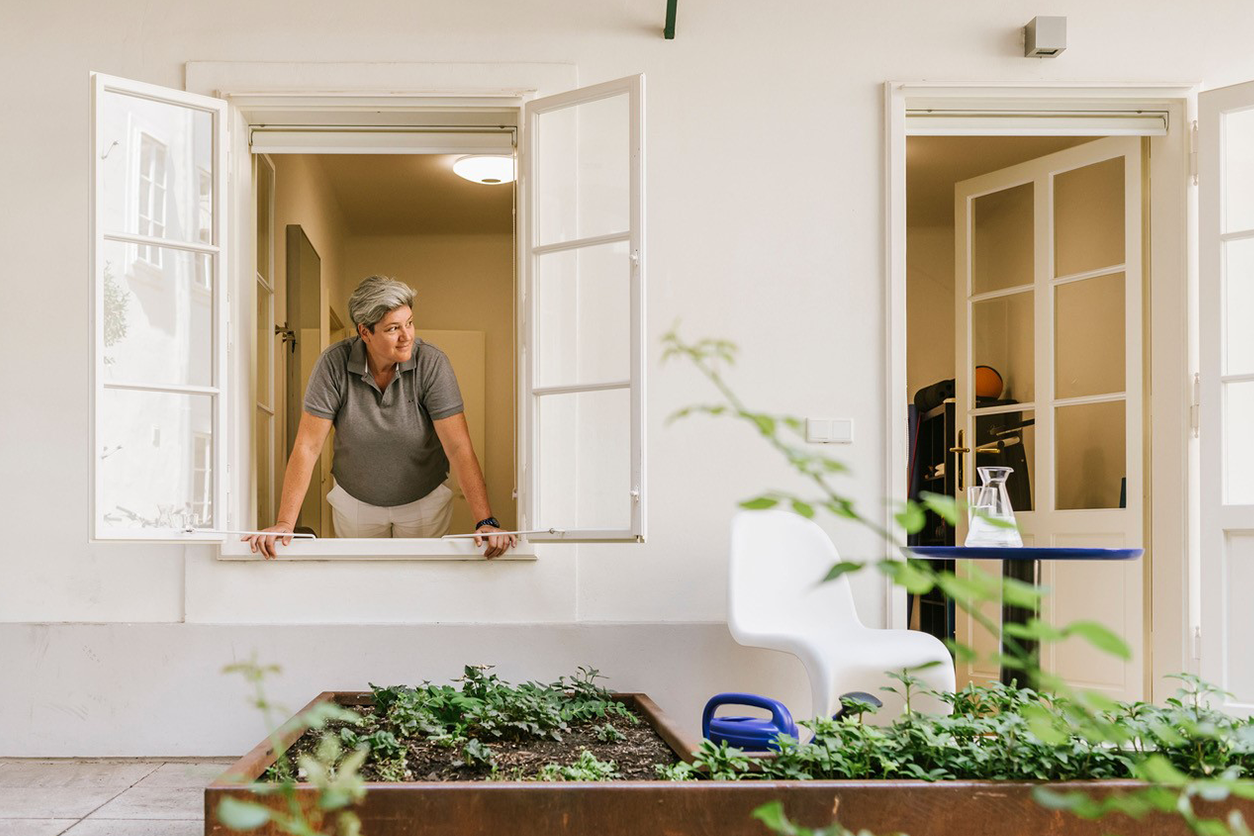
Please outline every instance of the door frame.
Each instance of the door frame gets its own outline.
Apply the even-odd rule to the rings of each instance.
[[[907,125],[907,110],[951,114],[928,134],[971,135],[990,133],[988,116],[1000,116],[1005,124],[995,132],[1005,135],[1111,135],[1110,129],[1086,131],[1075,119],[1062,126],[1022,115],[1048,111],[1065,116],[1097,112],[1135,115],[1154,110],[1166,114],[1167,134],[1150,138],[1146,170],[1150,178],[1144,283],[1145,479],[1145,589],[1149,590],[1145,645],[1149,654],[1145,695],[1158,701],[1176,690],[1165,674],[1197,670],[1196,631],[1200,616],[1199,584],[1197,443],[1192,424],[1193,378],[1199,363],[1197,317],[1197,198],[1194,141],[1199,84],[1031,84],[887,82],[885,86],[885,328],[887,445],[885,482],[890,499],[903,501],[907,494],[908,440],[906,374],[906,137],[920,132]],[[907,625],[906,593],[885,581],[887,626],[900,629]],[[894,526],[890,502],[886,523]]]

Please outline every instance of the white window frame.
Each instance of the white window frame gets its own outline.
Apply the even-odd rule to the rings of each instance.
[[[536,182],[536,157],[533,146],[538,119],[545,114],[626,95],[629,109],[629,146],[628,228],[620,232],[541,245],[536,223],[540,211],[536,190],[528,186],[523,241],[525,271],[521,307],[524,313],[524,337],[523,394],[520,416],[520,434],[526,442],[528,469],[524,471],[521,518],[525,528],[541,530],[531,537],[538,541],[645,541],[646,510],[644,440],[645,424],[644,219],[643,75],[636,75],[528,102],[524,107],[525,123],[521,171],[524,185]],[[539,359],[535,334],[540,319],[536,287],[539,259],[548,253],[565,252],[626,241],[630,266],[629,378],[624,381],[545,387],[537,385]],[[562,521],[543,518],[540,486],[543,463],[537,454],[539,407],[542,397],[622,389],[630,391],[630,496],[622,500],[631,503],[631,519],[627,529],[561,529]]]
[[[311,64],[190,62],[186,68],[186,84],[189,91],[221,97],[230,103],[232,205],[237,206],[231,236],[237,248],[231,276],[251,276],[255,270],[255,254],[247,242],[256,235],[239,218],[252,219],[244,200],[251,200],[251,166],[246,163],[252,124],[247,113],[263,114],[265,124],[318,125],[327,113],[334,112],[338,118],[320,123],[344,126],[391,125],[401,130],[381,130],[370,148],[356,148],[355,153],[395,153],[413,149],[413,136],[406,136],[407,114],[418,106],[425,110],[459,109],[474,113],[481,107],[486,115],[476,125],[501,124],[490,113],[503,107],[520,111],[524,103],[538,97],[579,88],[576,69],[570,64]],[[471,540],[328,540],[296,541],[280,550],[278,560],[483,560]],[[248,392],[231,407],[229,443],[235,472],[228,495],[227,520],[232,527],[249,518],[251,463],[244,448],[255,406]],[[248,290],[233,286],[230,291],[237,320],[231,338],[243,345],[250,344],[246,329],[252,327],[251,279]],[[221,540],[220,560],[258,560],[234,536]],[[286,137],[298,152],[327,151],[326,143],[337,138],[328,135],[324,138]],[[529,541],[496,560],[534,560],[536,551]],[[251,354],[232,358],[235,380],[247,380]],[[516,485],[521,485],[526,459],[517,428]],[[518,184],[516,212],[525,214],[525,184]],[[523,352],[519,351],[516,375],[520,413]],[[516,232],[519,265],[523,263],[523,236]],[[362,132],[347,130],[346,134],[361,142]],[[521,321],[521,303],[515,312]]]
[[[260,386],[254,387],[254,417],[259,413],[267,414],[268,456],[266,462],[257,462],[256,445],[249,457],[253,463],[259,464],[257,479],[263,482],[272,506],[277,498],[275,464],[277,442],[276,361],[274,322],[275,300],[274,296],[275,242],[275,203],[274,190],[277,180],[274,164],[266,154],[257,154],[252,157],[254,198],[252,202],[256,210],[258,202],[255,198],[260,171],[264,168],[269,171],[271,186],[265,206],[268,245],[265,257],[267,264],[265,277],[256,268],[256,259],[254,259],[255,293],[268,293],[267,326],[262,333],[268,336],[265,345],[254,345],[251,353],[254,373],[263,360],[268,370],[267,377],[270,384],[265,392]],[[268,519],[256,521],[263,526]],[[252,426],[256,432],[256,421]]]
[[[92,424],[90,453],[92,480],[90,539],[94,541],[219,542],[222,535],[206,531],[184,532],[171,529],[103,529],[97,503],[103,486],[97,437],[101,394],[107,388],[213,396],[213,472],[212,506],[219,517],[228,506],[229,459],[226,452],[227,403],[230,384],[228,369],[228,334],[227,265],[229,261],[227,188],[228,170],[227,143],[227,104],[221,100],[94,72],[90,79],[91,213],[93,306],[92,310],[93,348],[91,412]],[[108,151],[99,147],[98,109],[109,91],[209,113],[213,118],[214,199],[213,243],[172,240],[101,228],[104,206],[103,169],[97,164]],[[104,372],[103,330],[104,321],[102,272],[106,239],[134,246],[150,245],[214,256],[212,300],[214,348],[210,386],[150,384],[144,381],[107,381]]]

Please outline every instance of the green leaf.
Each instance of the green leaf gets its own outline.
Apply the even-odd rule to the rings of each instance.
[[[808,519],[812,519],[815,515],[815,509],[809,504],[799,499],[793,499],[791,502],[794,512]]]
[[[1084,639],[1098,649],[1125,660],[1131,659],[1132,654],[1128,645],[1115,633],[1100,623],[1093,621],[1079,621],[1066,625],[1065,632],[1070,635],[1077,635]]]
[[[217,816],[220,822],[231,830],[250,830],[255,829],[265,824],[270,820],[271,812],[269,808],[254,802],[241,800],[227,795],[220,801],[217,811]]]
[[[861,570],[865,564],[859,562],[849,561],[842,561],[833,565],[825,576],[822,581],[824,583],[831,581],[847,573]]]
[[[768,415],[756,413],[746,413],[745,416],[754,422],[763,435],[773,435],[776,430],[776,420],[772,417]]]
[[[1024,705],[1022,712],[1027,721],[1029,729],[1043,742],[1052,745],[1060,745],[1067,741],[1069,736],[1057,727],[1054,717],[1042,706],[1038,704]]]
[[[1011,578],[1002,578],[1002,598],[1004,603],[1010,605],[1028,609],[1035,609],[1046,592],[1045,588]]]
[[[740,502],[740,507],[749,510],[763,510],[772,508],[778,505],[779,500],[774,497],[763,496],[753,499]]]
[[[1159,754],[1153,754],[1141,765],[1140,771],[1146,780],[1152,783],[1160,784],[1171,787],[1182,787],[1187,783],[1188,779],[1186,775],[1175,768],[1167,758]]]
[[[876,564],[882,572],[892,579],[895,583],[904,587],[910,594],[921,595],[933,589],[934,582],[931,576],[917,569],[908,563],[894,560],[887,560]]]
[[[926,514],[921,506],[913,502],[908,502],[903,505],[902,510],[895,515],[896,522],[909,534],[913,534],[922,530],[926,522]]]
[[[927,492],[922,492],[919,499],[925,507],[942,517],[946,522],[957,526],[959,517],[958,507],[955,498],[946,495]]]
[[[781,836],[793,836],[797,833],[796,829],[786,817],[782,802],[778,801],[772,801],[755,808],[751,815],[760,821],[772,832]]]

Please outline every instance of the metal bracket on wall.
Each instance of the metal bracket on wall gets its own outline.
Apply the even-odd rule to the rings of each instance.
[[[667,0],[667,5],[666,20],[664,30],[664,38],[670,40],[675,39],[675,30],[677,7],[678,0]]]

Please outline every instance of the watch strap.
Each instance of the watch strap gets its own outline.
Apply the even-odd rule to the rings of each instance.
[[[495,517],[488,517],[476,523],[474,527],[476,531],[480,528],[486,526],[491,526],[495,528],[500,528],[500,524]]]

